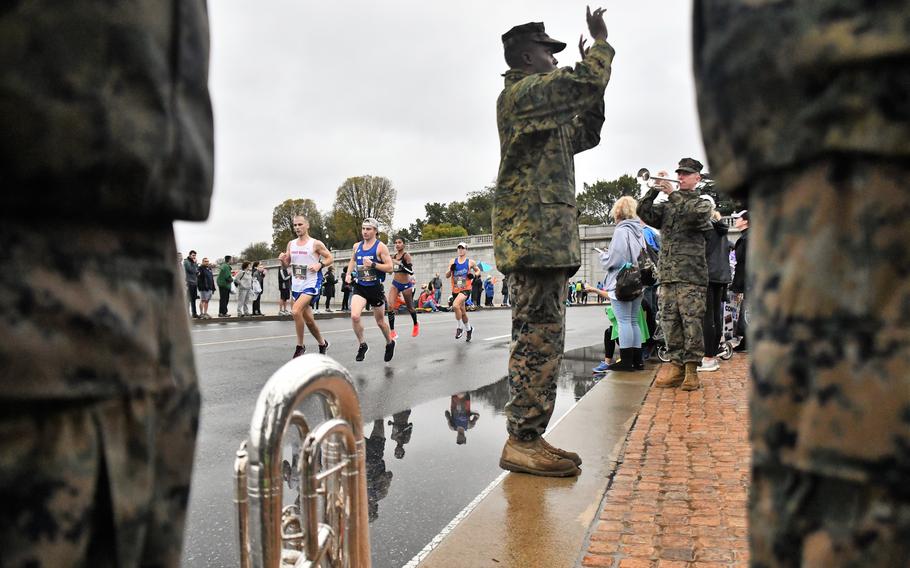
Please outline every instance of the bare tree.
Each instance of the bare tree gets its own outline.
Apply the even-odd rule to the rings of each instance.
[[[337,189],[334,210],[346,213],[360,220],[370,217],[377,219],[382,226],[391,231],[394,214],[397,192],[390,179],[380,176],[373,176],[367,175],[349,178]]]

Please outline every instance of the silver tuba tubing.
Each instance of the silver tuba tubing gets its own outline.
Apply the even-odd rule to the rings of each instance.
[[[359,402],[348,372],[334,360],[322,355],[308,355],[290,361],[273,374],[261,391],[252,417],[249,438],[238,451],[235,463],[235,489],[239,524],[241,568],[278,568],[289,561],[283,553],[285,539],[303,540],[303,556],[290,562],[292,566],[320,566],[332,541],[339,538],[343,549],[340,555],[328,555],[332,566],[370,567],[365,461],[365,448]],[[282,525],[282,441],[289,427],[296,427],[303,437],[300,517],[303,533],[285,537]],[[347,500],[342,526],[334,527],[318,522],[319,495],[325,496],[319,487],[325,477],[341,474],[344,495]],[[296,411],[303,401],[314,395],[323,395],[330,418],[311,432],[301,413]],[[341,437],[344,452],[341,460],[325,471],[317,472],[319,447],[328,436]]]

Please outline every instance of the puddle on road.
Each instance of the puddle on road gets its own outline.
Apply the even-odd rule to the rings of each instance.
[[[433,400],[363,424],[366,443],[370,536],[373,565],[377,568],[396,568],[405,564],[429,542],[461,511],[503,471],[498,466],[499,455],[506,436],[504,408],[509,399],[508,383],[503,379],[479,389]],[[598,346],[567,352],[557,383],[558,390],[552,425],[596,384],[590,370],[602,357],[602,349]],[[297,491],[285,491],[285,500],[290,503]],[[292,459],[289,443],[285,457]],[[296,489],[296,479],[290,483]]]

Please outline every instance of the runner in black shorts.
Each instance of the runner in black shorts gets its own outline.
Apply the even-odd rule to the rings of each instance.
[[[350,302],[352,326],[359,343],[356,361],[363,361],[368,348],[363,335],[364,328],[361,322],[361,311],[367,306],[372,308],[375,319],[387,342],[384,359],[387,363],[394,355],[395,340],[391,338],[391,331],[383,316],[385,301],[383,283],[386,274],[393,271],[393,263],[386,245],[377,239],[379,224],[374,218],[366,218],[362,224],[362,234],[363,240],[354,246],[352,256],[349,262],[345,281],[352,285],[353,294]]]

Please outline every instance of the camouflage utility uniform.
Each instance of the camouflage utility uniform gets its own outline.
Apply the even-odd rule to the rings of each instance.
[[[660,323],[666,339],[670,360],[677,365],[688,363],[700,363],[704,353],[703,319],[706,308],[706,299],[708,279],[704,231],[711,229],[710,220],[712,205],[706,200],[700,199],[696,191],[673,191],[665,202],[653,203],[660,190],[656,187],[649,190],[642,198],[638,208],[639,217],[649,225],[661,230],[661,247],[659,255],[660,279]]]
[[[910,1],[883,2],[798,0],[793,2],[702,0],[696,2],[694,57],[704,140],[719,186],[748,197],[751,220],[748,276],[753,306],[749,331],[753,357],[751,405],[754,483],[750,494],[751,560],[754,566],[849,566],[904,567],[910,563],[910,190],[906,181],[910,146],[910,33]]]
[[[556,394],[555,381],[563,354],[565,309],[568,279],[580,266],[580,247],[575,196],[574,154],[597,146],[604,117],[604,91],[609,80],[614,50],[606,41],[597,40],[584,59],[573,68],[563,68],[547,73],[530,74],[513,68],[505,73],[505,87],[496,103],[501,152],[501,161],[494,198],[493,225],[495,255],[498,268],[509,277],[513,317],[509,372],[509,381],[512,397],[506,408],[509,433],[520,440],[532,440],[544,433],[552,412]]]
[[[207,84],[208,33],[205,3],[185,1],[142,3],[76,2],[43,7],[18,1],[0,13],[0,109],[3,127],[0,169],[4,189],[0,241],[6,268],[0,274],[0,443],[0,561],[3,567],[130,566],[178,566],[198,418],[199,399],[185,304],[183,271],[178,261],[171,220],[207,218],[212,184],[213,131]]]

